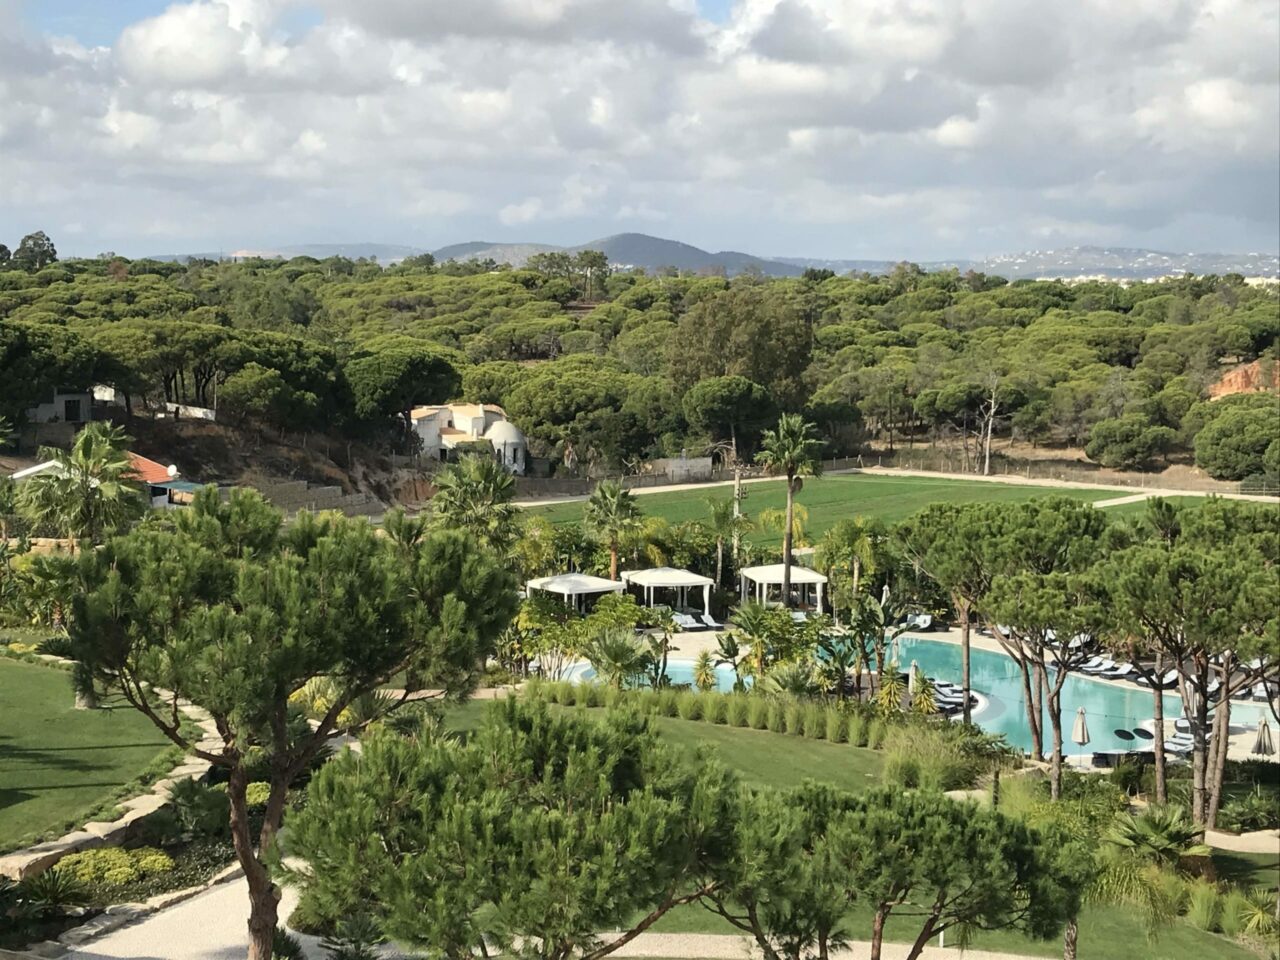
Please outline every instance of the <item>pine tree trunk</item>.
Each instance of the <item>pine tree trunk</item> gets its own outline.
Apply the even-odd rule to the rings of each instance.
[[[91,689],[77,690],[75,694],[75,701],[74,705],[76,710],[93,710],[98,709],[99,704],[96,692]]]
[[[1160,681],[1164,674],[1163,653],[1157,653],[1155,663],[1155,677],[1153,683],[1153,723],[1155,735],[1153,745],[1154,753],[1155,799],[1158,804],[1167,803],[1167,784],[1166,761],[1164,746],[1164,692]],[[1130,660],[1137,660],[1132,655]]]
[[[1221,803],[1228,747],[1230,724],[1230,699],[1226,682],[1224,682],[1215,718],[1215,730],[1212,748],[1212,763],[1210,771],[1208,806],[1205,825],[1210,828],[1216,827],[1216,820]]]
[[[1076,917],[1071,917],[1067,923],[1064,935],[1063,946],[1063,960],[1076,960],[1077,956],[1078,928],[1078,922]]]
[[[229,802],[232,837],[238,860],[245,873],[250,899],[250,914],[248,922],[249,940],[248,960],[272,960],[275,929],[278,923],[279,890],[271,881],[266,868],[255,852],[250,832],[249,816],[245,796],[247,785],[247,773],[242,765],[232,769],[227,789]]]
[[[715,577],[717,590],[721,587],[723,582],[723,559],[724,541],[722,537],[718,537],[716,548],[716,573]]]
[[[885,918],[883,907],[876,910],[873,919],[870,955],[869,960],[881,960]]]
[[[936,923],[936,914],[927,917],[918,936],[913,943],[907,955],[906,960],[917,960],[933,936]]]
[[[1051,800],[1057,800],[1061,797],[1063,773],[1063,745],[1060,690],[1052,689],[1049,695],[1049,716],[1052,734],[1051,781]]]

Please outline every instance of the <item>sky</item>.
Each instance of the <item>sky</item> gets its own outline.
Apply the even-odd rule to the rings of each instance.
[[[1092,244],[1193,252],[1276,252],[1280,247],[1280,3],[1259,0],[571,0],[0,0],[0,242],[43,228],[64,254],[226,252],[303,243],[378,242],[432,248],[466,240],[576,244],[629,230],[768,256],[932,260]]]

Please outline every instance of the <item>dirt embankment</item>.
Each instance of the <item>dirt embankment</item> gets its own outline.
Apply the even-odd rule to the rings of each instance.
[[[1236,394],[1280,390],[1280,361],[1260,359],[1239,366],[1223,375],[1217,382],[1209,387],[1207,393],[1212,400]]]

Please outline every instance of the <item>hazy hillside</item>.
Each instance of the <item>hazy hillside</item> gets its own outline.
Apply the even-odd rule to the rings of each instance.
[[[536,242],[503,243],[470,241],[447,245],[432,251],[438,261],[477,259],[523,267],[531,255],[552,251],[575,252],[588,249],[603,251],[616,268],[640,267],[650,271],[670,267],[693,271],[724,271],[731,276],[754,268],[770,276],[798,276],[807,268],[829,269],[841,274],[852,272],[885,273],[899,260],[844,259],[838,258],[763,257],[739,251],[708,251],[684,242],[637,233],[621,233],[568,247]],[[1224,254],[1220,253],[1175,253],[1132,248],[1078,246],[1053,250],[1031,250],[970,260],[960,259],[920,262],[929,272],[946,269],[971,270],[1009,278],[1104,277],[1118,279],[1145,279],[1190,273],[1198,275],[1236,273],[1249,277],[1280,277],[1280,257],[1273,253]],[[162,254],[152,258],[162,260],[185,260],[194,257],[282,257],[310,256],[319,259],[334,256],[374,258],[388,264],[425,251],[411,246],[355,242],[351,244],[309,244],[197,254]]]

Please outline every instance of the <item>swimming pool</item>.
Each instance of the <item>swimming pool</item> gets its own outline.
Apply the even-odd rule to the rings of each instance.
[[[1151,742],[1133,733],[1152,717],[1152,691],[1131,683],[1102,682],[1072,673],[1065,682],[1062,693],[1062,720],[1064,732],[1064,755],[1115,750],[1151,749]],[[1019,667],[1005,654],[971,647],[971,686],[987,700],[971,718],[986,731],[1002,734],[1011,745],[1029,751],[1033,743],[1026,723],[1026,709]],[[896,640],[898,665],[905,671],[914,660],[925,674],[958,684],[961,680],[961,646],[955,643],[904,636]],[[1070,741],[1070,733],[1078,707],[1084,707],[1091,740],[1083,749]],[[1262,707],[1232,702],[1232,723],[1257,724]],[[1182,716],[1181,698],[1175,694],[1164,695],[1164,718],[1172,719]],[[1043,724],[1045,752],[1051,749],[1051,735],[1046,714]]]
[[[1151,741],[1133,733],[1152,718],[1152,691],[1134,684],[1102,682],[1072,673],[1065,682],[1062,694],[1063,749],[1066,756],[1098,751],[1151,749]],[[1014,661],[1003,653],[971,647],[971,686],[981,696],[979,707],[971,716],[974,722],[988,732],[1002,734],[1013,747],[1030,751],[1032,742],[1027,723],[1020,671]],[[892,644],[900,670],[906,671],[914,660],[925,675],[961,684],[961,649],[960,644],[903,635]],[[1234,724],[1256,725],[1266,707],[1232,702],[1232,720]],[[667,675],[674,684],[693,684],[693,661],[673,659],[668,662]],[[1091,742],[1082,749],[1069,740],[1077,709],[1084,706]],[[1164,717],[1169,720],[1182,716],[1181,698],[1175,694],[1164,695]],[[733,689],[734,673],[728,665],[716,668],[717,690],[727,692]],[[573,665],[566,678],[575,681],[593,680],[596,674],[587,663]],[[1047,713],[1044,722],[1044,745],[1047,752],[1052,747]]]

